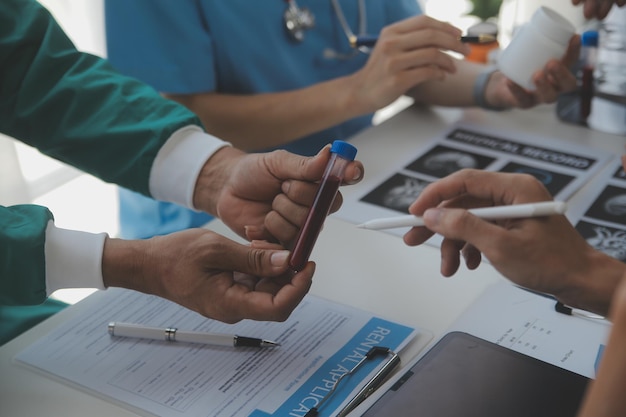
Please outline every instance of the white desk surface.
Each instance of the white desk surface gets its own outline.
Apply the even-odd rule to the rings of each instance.
[[[484,264],[476,271],[461,270],[455,277],[446,279],[439,274],[439,250],[429,246],[407,247],[398,236],[359,229],[350,223],[331,217],[327,220],[311,257],[318,264],[311,293],[337,301],[372,311],[384,317],[428,330],[436,337],[440,336],[472,301],[488,286],[502,279],[490,265]],[[565,139],[581,145],[594,146],[619,154],[623,153],[626,138],[597,132],[560,122],[556,117],[552,106],[542,106],[533,110],[495,113],[478,110],[432,109],[410,107],[382,124],[365,131],[351,140],[358,148],[358,157],[366,166],[366,179],[356,186],[342,188],[344,194],[371,188],[374,184],[368,183],[368,178],[384,168],[387,163],[415,150],[421,143],[437,136],[452,123],[460,120],[497,128]],[[10,417],[61,416],[137,416],[133,412],[15,363],[13,359],[18,352],[72,314],[72,309],[68,309],[44,322],[0,348],[0,415]],[[229,236],[234,236],[219,222],[211,222],[208,227]]]

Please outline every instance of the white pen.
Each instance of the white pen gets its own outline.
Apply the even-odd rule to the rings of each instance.
[[[467,211],[474,215],[484,219],[493,220],[544,216],[560,214],[564,214],[567,208],[567,204],[562,201],[547,201],[543,202],[500,206],[470,209]],[[406,227],[411,227],[424,226],[424,222],[422,217],[409,215],[386,218],[375,219],[356,226],[364,229],[377,230]]]
[[[138,324],[115,322],[108,323],[108,331],[111,336],[120,337],[126,337],[156,340],[163,340],[171,342],[181,342],[205,344],[220,346],[241,347],[256,347],[263,348],[280,346],[280,343],[275,342],[262,339],[228,334],[213,333],[189,331],[182,331],[172,327],[165,328],[151,327]]]

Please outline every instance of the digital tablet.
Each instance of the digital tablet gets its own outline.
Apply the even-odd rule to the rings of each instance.
[[[545,417],[574,417],[581,403],[589,379],[580,375],[462,332],[450,332],[440,340],[362,415],[366,417]]]

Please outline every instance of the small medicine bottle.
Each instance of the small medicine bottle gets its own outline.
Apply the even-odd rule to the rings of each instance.
[[[343,141],[335,140],[330,148],[331,156],[320,183],[316,196],[305,221],[298,235],[289,260],[289,266],[293,272],[298,272],[303,269],[307,262],[327,216],[338,191],[340,185],[344,177],[345,169],[350,162],[354,160],[357,150],[353,145]]]
[[[467,36],[473,36],[490,35],[494,37],[494,41],[473,44],[469,44],[470,52],[465,58],[466,60],[481,63],[488,64],[495,62],[495,58],[491,55],[499,50],[499,42],[497,41],[498,29],[497,25],[492,22],[481,22],[472,26],[467,29]]]
[[[580,100],[580,121],[586,121],[591,111],[591,104],[594,93],[594,73],[596,65],[598,41],[598,32],[591,30],[582,33],[581,38],[580,63],[580,73],[578,77],[579,82]]]

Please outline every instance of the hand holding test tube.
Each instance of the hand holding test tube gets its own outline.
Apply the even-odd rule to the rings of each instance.
[[[329,212],[344,176],[345,169],[349,162],[353,161],[357,153],[357,149],[349,143],[337,140],[333,142],[330,152],[332,154],[320,183],[316,196],[297,238],[289,262],[290,268],[295,272],[302,270],[307,262],[326,218]]]

